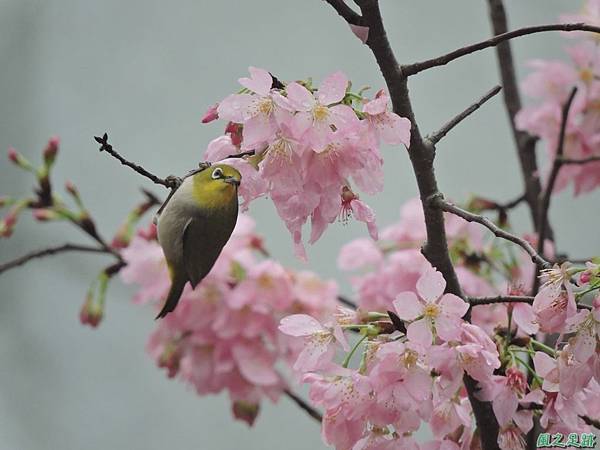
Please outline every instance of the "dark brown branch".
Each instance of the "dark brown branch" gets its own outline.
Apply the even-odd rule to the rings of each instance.
[[[338,301],[343,304],[353,309],[357,309],[357,304],[343,296],[339,295],[338,294],[337,299]]]
[[[501,86],[497,85],[489,91],[481,98],[476,102],[454,117],[441,127],[441,129],[427,137],[427,138],[434,146],[449,132],[456,126],[479,108],[485,103],[500,92],[502,88]]]
[[[325,0],[329,5],[333,7],[336,11],[348,24],[357,25],[362,25],[362,17],[346,4],[344,0]]]
[[[487,48],[494,47],[503,42],[520,37],[537,33],[552,31],[564,31],[568,32],[575,31],[587,31],[596,33],[600,33],[600,27],[589,25],[582,23],[569,23],[567,24],[551,24],[526,27],[501,34],[489,39],[470,45],[463,47],[438,57],[408,65],[402,66],[402,71],[405,76],[411,76],[428,69],[444,65],[464,56]]]
[[[284,390],[284,393],[302,409],[311,417],[318,422],[322,422],[322,414],[317,410],[310,405],[302,398],[296,394],[288,388]]]
[[[409,155],[415,175],[424,212],[427,240],[422,249],[423,254],[436,269],[441,272],[447,282],[446,291],[462,297],[463,295],[449,254],[443,215],[441,210],[429,204],[428,199],[439,192],[433,164],[435,155],[435,147],[421,136],[409,96],[407,78],[400,67],[390,46],[383,23],[377,0],[354,0],[360,7],[363,19],[362,25],[369,27],[369,35],[366,43],[373,53],[387,86],[395,113],[410,120],[412,126]],[[498,424],[490,403],[481,401],[476,396],[477,382],[468,376],[464,376],[464,381],[480,432],[482,450],[497,450]]]
[[[242,158],[246,156],[252,156],[256,154],[255,150],[250,150],[248,151],[247,151],[235,154],[228,155],[225,159],[234,158]]]
[[[600,430],[600,420],[589,418],[591,417],[585,416],[579,416],[586,424]]]
[[[530,214],[534,229],[538,230],[538,201],[541,190],[541,184],[538,174],[538,168],[535,151],[537,138],[524,131],[517,129],[515,119],[516,115],[521,109],[521,102],[510,42],[506,41],[496,45],[496,54],[503,87],[503,97],[511,129],[517,152],[524,188],[524,196],[529,208]],[[502,0],[488,0],[491,22],[494,35],[502,35],[508,32],[508,21]]]
[[[0,264],[0,274],[13,268],[23,265],[32,260],[65,252],[75,251],[113,254],[108,250],[101,247],[95,247],[68,243],[59,246],[51,247],[32,252],[15,259],[2,264]]]
[[[593,156],[585,158],[579,159],[560,158],[560,163],[564,165],[570,164],[575,165],[581,165],[593,162],[597,162],[600,161],[600,156]]]
[[[100,152],[105,151],[118,160],[121,164],[131,168],[139,174],[149,179],[155,183],[170,189],[174,189],[178,187],[180,183],[178,183],[177,178],[172,176],[163,179],[149,172],[141,166],[127,160],[116,151],[108,141],[108,136],[105,132],[102,137],[96,136],[94,137],[95,141],[101,145]]]
[[[486,227],[496,236],[514,243],[524,249],[531,257],[532,261],[544,268],[550,268],[551,264],[538,254],[531,244],[525,240],[500,228],[489,219],[481,215],[478,215],[465,210],[444,199],[442,195],[439,195],[431,198],[430,203],[434,206],[442,210],[456,215],[470,222],[476,222]]]
[[[468,297],[468,300],[472,307],[473,306],[503,303],[520,302],[532,304],[535,297],[529,296],[503,295],[499,296],[477,297]]]
[[[549,207],[556,180],[563,164],[561,159],[564,154],[565,139],[569,113],[572,103],[577,92],[577,87],[574,87],[571,91],[569,96],[562,109],[561,121],[559,134],[557,151],[547,183],[546,187],[540,197],[538,215],[539,213],[538,221],[539,225],[537,251],[543,255],[544,251],[544,244],[547,237],[547,229]],[[538,265],[535,276],[533,293],[535,293],[539,285],[539,279],[537,275],[542,267]]]

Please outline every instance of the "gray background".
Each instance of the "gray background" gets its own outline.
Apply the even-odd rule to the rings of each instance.
[[[207,142],[221,131],[222,124],[200,125],[199,120],[207,106],[238,88],[236,81],[252,65],[267,68],[284,80],[312,76],[318,81],[333,70],[343,69],[357,85],[384,86],[369,50],[351,35],[345,23],[322,1],[183,1],[169,3],[158,1],[0,0],[0,150],[12,145],[36,160],[48,137],[56,133],[62,138],[61,153],[54,174],[59,187],[67,177],[77,184],[105,235],[114,230],[130,207],[139,200],[138,187],[145,186],[165,194],[107,156],[98,153],[91,137],[108,129],[114,145],[129,158],[162,175],[183,173],[197,163]],[[76,316],[90,280],[107,261],[101,256],[66,255],[29,264],[0,278],[0,449],[219,449],[322,448],[317,426],[284,398],[275,406],[266,403],[254,430],[231,420],[226,396],[200,398],[180,383],[167,380],[144,352],[145,341],[154,324],[151,310],[130,304],[131,289],[116,281],[110,287],[106,321],[95,331],[80,326]],[[449,135],[439,147],[437,166],[440,185],[448,195],[461,200],[472,190],[500,200],[512,199],[522,188],[500,96]],[[425,58],[489,36],[485,1],[381,0],[390,39],[402,62]],[[423,131],[431,131],[481,95],[498,81],[493,51],[485,51],[438,70],[429,71],[411,80],[412,99]],[[580,257],[598,252],[597,193],[573,200],[561,194],[551,207],[560,248]],[[385,149],[386,192],[368,200],[375,209],[381,226],[396,220],[401,203],[417,193],[405,150],[398,148]],[[44,245],[87,239],[63,224],[40,225],[24,216],[13,239],[0,242],[0,262]],[[345,279],[334,265],[341,244],[366,232],[362,224],[334,225],[309,252],[309,267],[343,283]],[[287,265],[302,266],[293,258],[290,239],[268,200],[258,200],[250,209],[273,254]],[[507,1],[513,27],[556,21],[558,14],[578,6],[579,2],[564,0]],[[557,34],[523,38],[514,44],[520,75],[527,73],[523,62],[530,57],[561,57],[567,41]],[[26,193],[33,182],[2,159],[0,166],[0,194]],[[528,217],[521,208],[517,213],[517,226],[526,231]]]

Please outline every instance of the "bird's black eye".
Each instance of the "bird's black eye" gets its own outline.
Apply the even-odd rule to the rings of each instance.
[[[212,173],[212,179],[219,179],[223,177],[223,172],[221,168],[216,168]]]

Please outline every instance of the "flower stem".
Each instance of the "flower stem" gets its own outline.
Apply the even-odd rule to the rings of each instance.
[[[364,334],[357,342],[345,358],[342,365],[345,368],[347,368],[349,364],[352,357],[362,342],[367,338],[367,334]]]

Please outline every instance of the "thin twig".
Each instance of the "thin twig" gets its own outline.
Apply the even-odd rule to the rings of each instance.
[[[338,294],[337,299],[338,301],[343,304],[353,309],[357,309],[357,304],[343,296],[339,295]]]
[[[516,302],[529,303],[529,304],[533,303],[534,297],[530,296],[503,295],[502,295],[497,296],[477,297],[468,297],[467,299],[471,306],[486,305],[491,304]]]
[[[600,430],[600,420],[590,418],[590,417],[582,415],[582,416],[579,417],[588,425]]]
[[[336,11],[348,24],[357,25],[362,25],[362,19],[361,15],[356,12],[346,4],[344,0],[325,0],[329,5],[333,7]]]
[[[462,121],[478,109],[485,103],[500,92],[502,88],[501,86],[497,85],[489,91],[481,98],[476,102],[454,117],[440,128],[441,129],[427,137],[432,144],[435,145],[449,132]]]
[[[355,0],[361,10],[362,20],[361,25],[369,28],[366,44],[373,53],[386,84],[395,113],[411,121],[411,137],[408,151],[423,207],[427,239],[421,251],[427,259],[443,276],[446,281],[446,291],[462,297],[462,291],[450,257],[442,211],[429,205],[427,199],[439,191],[433,165],[435,157],[435,147],[421,136],[410,98],[407,78],[400,67],[389,42],[377,0]],[[464,382],[480,433],[482,450],[494,450],[498,448],[497,440],[499,427],[490,402],[482,401],[476,396],[477,382],[466,374]]]
[[[43,249],[29,253],[0,265],[0,274],[11,269],[25,264],[34,259],[66,252],[75,251],[112,254],[113,253],[104,248],[100,247],[94,247],[90,246],[67,243],[62,245]]]
[[[505,303],[525,303],[532,304],[535,297],[531,296],[502,295],[501,295],[497,296],[477,297],[468,297],[467,299],[471,306],[475,306],[492,304]],[[577,307],[583,309],[591,310],[592,306],[578,302]]]
[[[488,48],[496,46],[503,42],[516,38],[531,34],[552,31],[564,31],[568,32],[575,31],[587,31],[596,33],[600,33],[600,27],[589,25],[582,23],[568,23],[566,24],[551,24],[526,27],[501,34],[489,39],[470,45],[463,47],[443,55],[423,61],[407,65],[402,66],[402,72],[404,76],[411,76],[428,69],[448,64],[448,63],[466,55]]]
[[[516,115],[522,108],[520,95],[510,41],[505,41],[496,46],[495,50],[503,88],[503,96],[518,159],[524,187],[524,196],[529,208],[529,212],[533,225],[534,230],[538,230],[538,199],[542,189],[540,179],[538,175],[538,167],[535,149],[538,138],[518,128],[516,124]],[[494,35],[501,35],[508,32],[508,21],[504,5],[502,0],[488,0],[490,19]],[[548,235],[552,235],[550,228]]]
[[[514,243],[524,249],[531,257],[532,261],[544,268],[550,268],[551,264],[538,254],[531,244],[525,240],[500,228],[489,219],[481,215],[475,214],[463,209],[444,199],[442,195],[440,194],[434,196],[430,199],[430,203],[434,206],[442,210],[456,215],[470,222],[474,222],[479,223],[489,229],[496,236]]]
[[[580,159],[560,158],[560,163],[564,165],[570,164],[573,165],[581,165],[593,162],[597,162],[600,161],[600,156],[590,156],[592,157],[588,157]]]
[[[562,112],[557,151],[548,180],[547,184],[540,198],[538,215],[539,213],[538,224],[539,224],[537,250],[540,254],[544,255],[544,244],[547,237],[547,228],[549,207],[556,180],[563,164],[561,160],[564,154],[565,138],[569,112],[573,101],[577,92],[577,87],[574,87],[562,108]],[[541,268],[538,264],[535,276],[533,293],[535,293],[539,285],[538,273]]]
[[[108,136],[105,132],[102,137],[96,136],[94,137],[95,141],[101,145],[100,152],[105,151],[119,161],[123,165],[129,167],[141,175],[149,179],[155,183],[170,189],[178,188],[178,184],[174,176],[163,179],[151,173],[139,165],[127,160],[118,153],[108,141]]]
[[[302,409],[311,417],[318,422],[322,422],[322,414],[317,410],[310,405],[302,398],[296,394],[288,388],[284,389],[284,393]]]

